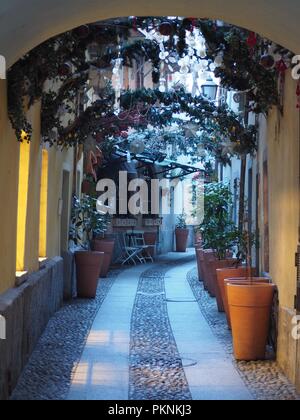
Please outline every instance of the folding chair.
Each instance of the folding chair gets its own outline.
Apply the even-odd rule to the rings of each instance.
[[[134,246],[138,247],[139,248],[141,252],[137,254],[137,257],[141,263],[145,263],[148,261],[154,262],[153,258],[149,252],[149,248],[154,247],[154,245],[146,245],[145,241],[144,232],[142,231],[135,231],[134,234],[133,238],[134,242]]]
[[[137,265],[136,260],[136,259],[140,260],[136,256],[141,252],[139,248],[134,245],[132,246],[128,244],[129,237],[128,232],[122,234],[122,248],[123,252],[118,261],[119,262],[123,265],[127,264],[127,263],[131,262],[135,265]]]

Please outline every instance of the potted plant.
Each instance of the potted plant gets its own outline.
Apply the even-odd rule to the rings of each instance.
[[[203,265],[203,255],[204,251],[202,247],[203,246],[200,246],[196,247],[196,255],[198,274],[198,278],[200,282],[204,282]]]
[[[112,262],[114,253],[115,245],[115,240],[114,238],[102,237],[98,236],[93,240],[92,247],[93,251],[96,251],[101,252],[104,254],[102,267],[100,273],[100,277],[105,279],[108,275]]]
[[[111,222],[111,218],[107,215],[98,215],[94,221],[93,226],[93,233],[92,250],[104,253],[102,268],[100,274],[100,278],[106,278],[108,274],[113,258],[115,246],[115,238],[106,236],[106,233]]]
[[[265,359],[266,350],[270,321],[270,317],[275,287],[268,278],[257,278],[252,276],[252,244],[251,233],[244,231],[242,241],[244,247],[246,244],[246,258],[248,270],[246,271],[249,273],[247,277],[233,280],[229,280],[226,286],[227,290],[230,318],[232,329],[235,359],[239,360],[252,361]]]
[[[144,234],[145,245],[148,245],[149,247],[150,248],[146,249],[146,253],[152,257],[156,256],[155,255],[155,250],[157,242],[157,232],[155,231],[145,231]]]
[[[238,235],[238,231],[231,218],[232,194],[228,185],[223,183],[212,183],[205,186],[204,220],[200,227],[202,235],[204,248],[211,250],[204,253],[204,267],[203,269],[206,274],[205,282],[210,295],[217,298],[218,310],[223,310],[221,294],[217,281],[217,269],[224,268],[234,267],[238,265],[238,260],[232,257],[232,249],[236,246]]]
[[[70,232],[70,240],[76,247],[80,247],[81,250],[75,252],[76,273],[77,281],[77,296],[81,298],[95,298],[97,290],[99,275],[101,271],[104,258],[104,254],[100,252],[91,251],[91,243],[95,234],[95,229],[103,223],[103,216],[98,213],[96,207],[96,200],[89,196],[84,196],[81,200],[76,197],[73,200],[72,216]]]
[[[186,216],[184,213],[178,217],[176,227],[175,233],[176,237],[176,252],[180,252],[182,253],[186,252],[187,247],[187,243],[189,235],[189,230],[187,229]]]

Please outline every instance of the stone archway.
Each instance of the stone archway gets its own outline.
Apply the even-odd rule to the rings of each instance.
[[[116,0],[112,2],[89,0],[46,0],[40,3],[33,0],[27,0],[25,8],[23,0],[2,0],[0,8],[0,54],[4,55],[9,66],[34,47],[53,36],[71,29],[82,24],[115,17],[134,15],[141,16],[166,16],[171,15],[200,17],[204,18],[221,19],[227,22],[252,30],[297,53],[299,43],[300,31],[299,19],[300,15],[300,4],[298,0],[276,0],[268,1],[254,0],[250,2],[238,0],[187,0],[183,1],[166,0],[162,2],[158,0],[153,0],[149,2],[145,0]]]

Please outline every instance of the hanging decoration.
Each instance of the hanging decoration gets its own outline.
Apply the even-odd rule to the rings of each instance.
[[[105,138],[109,133],[113,135],[127,129],[129,118],[125,115],[122,121],[122,69],[126,66],[132,67],[133,62],[138,58],[142,58],[152,63],[152,81],[159,86],[159,93],[164,96],[169,88],[177,94],[183,86],[194,80],[189,99],[191,106],[201,93],[201,85],[213,71],[224,88],[246,93],[251,112],[266,113],[272,106],[281,106],[277,82],[283,83],[285,71],[290,65],[290,52],[248,31],[218,21],[190,18],[172,18],[136,17],[128,19],[122,19],[82,26],[48,41],[33,50],[11,68],[8,73],[8,113],[17,137],[19,141],[24,141],[23,131],[26,133],[26,141],[30,141],[32,128],[26,117],[24,106],[24,99],[29,97],[29,107],[42,98],[42,121],[43,141],[68,147],[84,142],[88,133]],[[89,72],[92,66],[101,71],[113,72],[115,92],[107,93],[105,86],[90,96],[88,80]],[[153,115],[160,121],[172,120],[171,110],[165,107],[160,116],[154,111],[147,109],[144,117],[136,108],[131,110],[135,115],[132,125],[141,125]],[[79,91],[82,91],[80,112],[74,116],[74,107],[69,105],[76,103]],[[46,81],[62,87],[55,91],[44,91]],[[128,42],[133,28],[141,37],[134,42]],[[63,109],[64,118],[69,119],[69,124],[63,128],[61,122]],[[245,144],[242,140],[235,139],[236,146]],[[189,107],[181,102],[177,106]],[[170,84],[171,76],[174,82]]]
[[[248,47],[253,51],[257,44],[257,37],[255,33],[253,32],[251,32],[248,37],[246,42],[247,42]]]
[[[174,34],[174,27],[170,22],[166,21],[164,22],[162,22],[159,27],[159,32],[162,36],[166,36],[168,37]]]

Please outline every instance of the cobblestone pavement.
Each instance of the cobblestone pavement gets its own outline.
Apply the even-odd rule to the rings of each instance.
[[[199,282],[197,270],[195,269],[188,273],[188,280],[203,314],[215,335],[223,346],[228,356],[232,361],[240,375],[256,400],[300,400],[300,396],[296,392],[295,388],[284,375],[275,361],[270,360],[257,362],[238,362],[234,359],[233,354],[232,338],[231,333],[228,329],[225,315],[218,312],[216,300],[210,297],[208,293],[204,290],[203,284]]]
[[[129,364],[129,400],[186,400],[191,399],[191,393],[169,319],[165,288],[165,275],[171,268],[191,261],[194,256],[190,255],[186,258],[165,259],[153,267],[144,270],[139,280],[132,315],[131,326]],[[114,271],[109,278],[100,280],[96,300],[74,300],[65,305],[50,321],[17,385],[11,400],[63,400],[67,399],[74,372],[79,362],[96,315],[112,287],[120,274],[120,271]],[[225,350],[225,356],[234,366],[255,399],[262,400],[300,400],[295,389],[282,373],[275,361],[245,363],[234,361],[231,334],[228,330],[225,315],[218,313],[216,303],[204,290],[197,277],[197,272],[194,268],[186,277],[202,312],[212,331]]]
[[[119,271],[114,271],[108,278],[102,279],[99,283],[96,299],[94,300],[77,299],[68,303],[59,311],[55,315],[50,321],[27,365],[12,396],[12,400],[65,400],[68,394],[74,369],[80,360],[91,326],[98,311],[118,275]]]
[[[130,364],[130,376],[129,399],[134,400],[191,400],[192,398],[176,343],[169,320],[165,288],[165,274],[168,269],[164,268],[146,271],[140,279],[132,318],[131,335]]]

